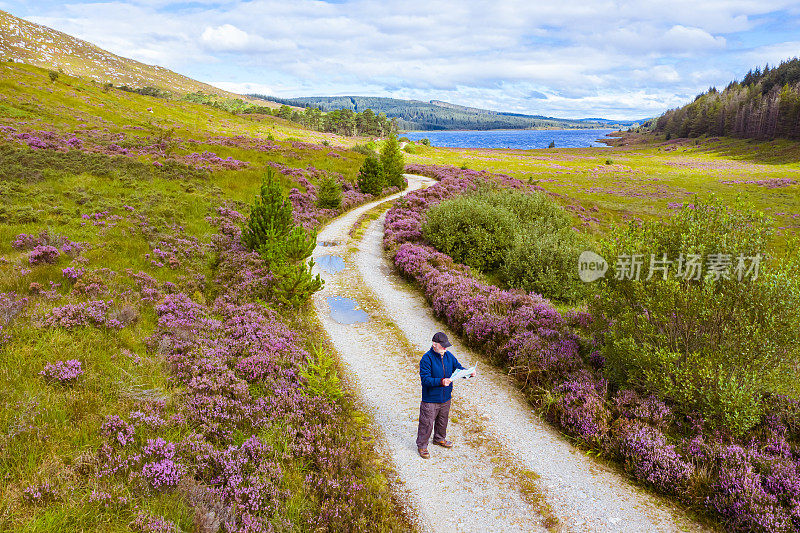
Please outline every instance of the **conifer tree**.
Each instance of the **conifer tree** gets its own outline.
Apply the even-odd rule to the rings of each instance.
[[[403,174],[404,168],[404,159],[402,151],[400,150],[396,135],[391,133],[382,147],[380,159],[386,183],[390,186],[395,186],[401,188],[404,186]]]
[[[341,205],[341,200],[342,192],[340,184],[333,177],[328,175],[321,179],[317,193],[317,202],[318,206],[323,208],[338,209]]]
[[[302,305],[312,294],[321,288],[323,283],[319,275],[312,276],[313,258],[306,265],[306,259],[310,257],[316,244],[316,232],[307,233],[303,228],[295,225],[293,220],[291,203],[284,198],[280,184],[275,179],[274,170],[269,168],[261,183],[260,196],[256,196],[249,219],[243,229],[241,238],[244,246],[259,253],[274,276],[274,284],[272,288],[272,297],[281,305],[295,307]]]
[[[383,170],[380,160],[375,156],[368,156],[365,160],[360,169],[358,179],[358,186],[361,191],[368,194],[379,195],[383,188],[385,183],[384,179]]]

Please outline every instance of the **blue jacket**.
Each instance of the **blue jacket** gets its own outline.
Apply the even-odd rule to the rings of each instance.
[[[464,368],[452,353],[446,350],[442,357],[431,348],[422,357],[420,364],[420,374],[422,389],[422,401],[432,403],[443,403],[450,400],[452,391],[452,384],[445,387],[441,385],[442,378],[449,378],[455,370]]]

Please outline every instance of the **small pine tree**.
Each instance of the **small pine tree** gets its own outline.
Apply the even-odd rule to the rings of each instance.
[[[324,176],[319,185],[317,193],[317,202],[318,206],[323,208],[338,209],[341,205],[341,198],[342,194],[341,185],[331,176]]]
[[[395,186],[401,188],[404,186],[403,176],[404,168],[404,158],[399,146],[396,135],[391,133],[382,147],[380,159],[386,183],[390,186]]]
[[[59,77],[59,73],[54,71],[49,71],[49,78],[51,82],[55,82],[58,78]]]
[[[384,180],[383,169],[380,160],[375,156],[367,156],[359,171],[358,182],[359,189],[366,194],[379,195],[384,187]]]
[[[255,199],[250,216],[242,232],[241,238],[244,246],[259,253],[274,276],[274,284],[272,288],[273,299],[282,306],[299,307],[315,292],[321,288],[323,283],[319,275],[311,276],[314,260],[312,258],[306,266],[305,260],[311,255],[315,246],[316,232],[307,233],[302,227],[295,226],[292,215],[292,205],[284,198],[280,184],[275,179],[274,169],[269,168],[262,182],[260,193]]]

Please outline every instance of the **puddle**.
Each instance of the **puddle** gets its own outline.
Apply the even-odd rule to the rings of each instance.
[[[365,322],[370,316],[364,311],[356,308],[357,302],[351,298],[341,297],[326,297],[331,310],[331,318],[335,321],[341,324],[352,324],[358,322]]]
[[[322,241],[318,242],[319,247],[320,246],[327,247],[337,246],[341,244],[339,241]]]
[[[336,274],[345,268],[345,263],[342,257],[335,255],[324,255],[315,259],[315,262],[322,270],[331,274]]]

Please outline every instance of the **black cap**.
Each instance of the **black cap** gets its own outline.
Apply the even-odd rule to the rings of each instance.
[[[441,332],[437,332],[433,337],[432,341],[439,343],[442,347],[446,348],[452,346],[447,337],[445,333]]]

